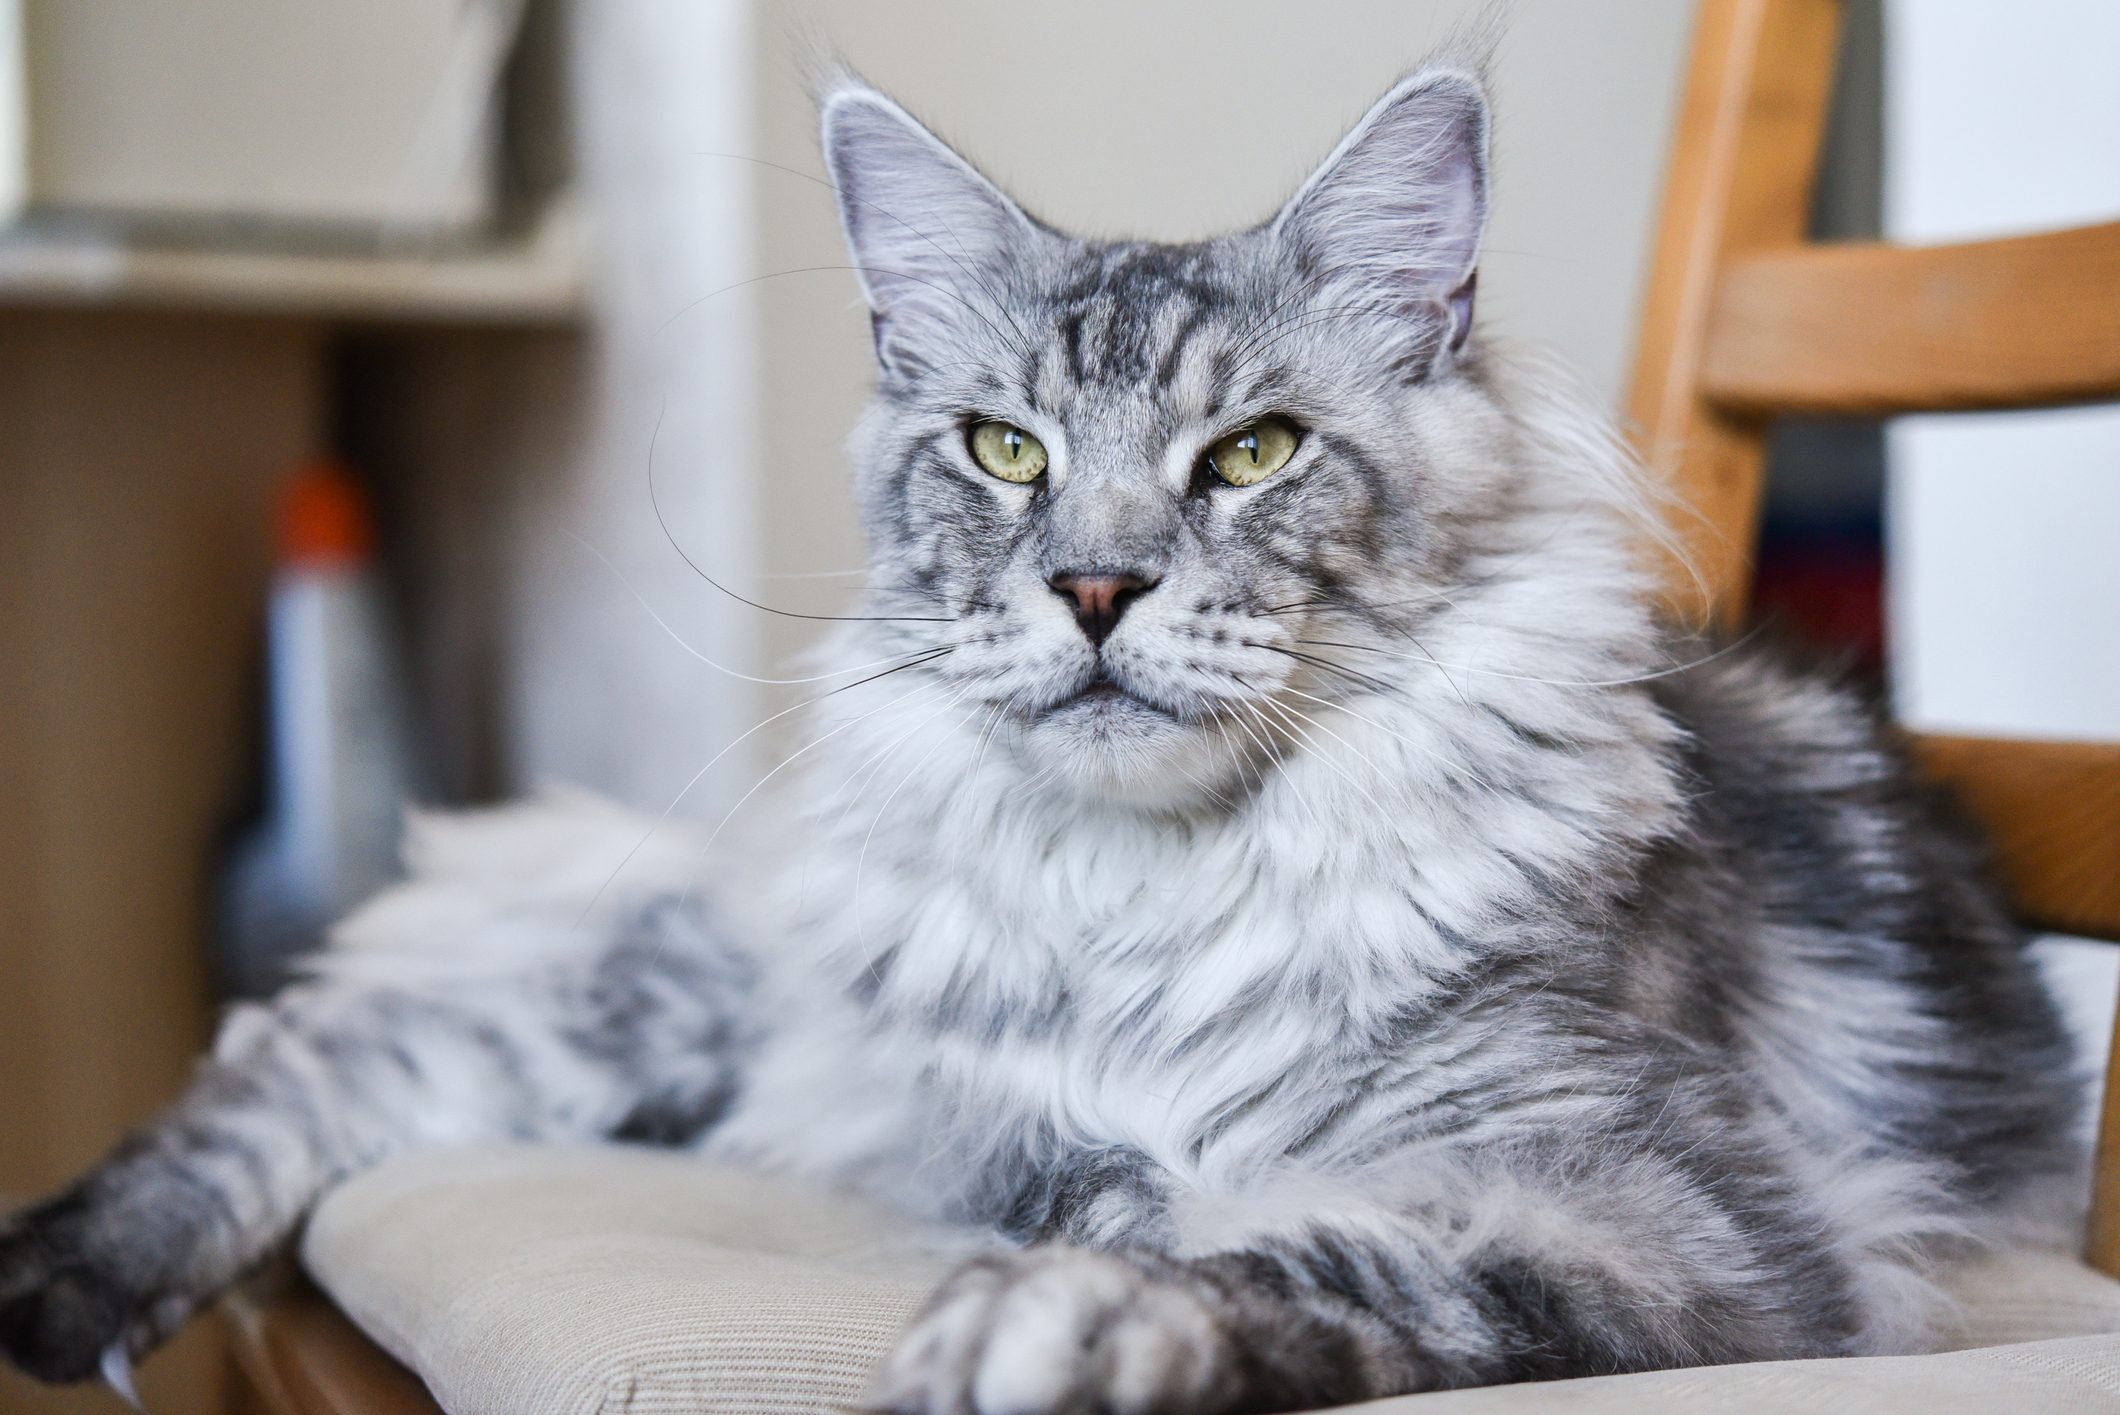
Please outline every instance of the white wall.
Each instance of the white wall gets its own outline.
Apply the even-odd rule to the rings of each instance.
[[[1916,727],[1981,734],[2120,740],[2120,407],[2051,412],[1906,418],[1889,431],[1888,562],[1895,687],[1901,715]],[[2113,219],[2120,214],[2120,6],[2083,0],[1893,0],[1886,12],[1886,225],[1888,236],[1910,242],[1956,241]]]

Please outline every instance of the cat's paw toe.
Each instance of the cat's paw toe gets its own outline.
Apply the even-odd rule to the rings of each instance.
[[[114,1347],[130,1347],[138,1328],[135,1298],[93,1259],[81,1239],[81,1226],[63,1204],[52,1204],[0,1221],[0,1354],[22,1371],[46,1382],[80,1381],[96,1374],[105,1352]]]
[[[909,1331],[875,1387],[872,1404],[897,1415],[1058,1415],[1106,1411],[1113,1415],[1210,1415],[1235,1405],[1235,1354],[1207,1293],[1121,1257],[1078,1249],[1056,1248],[979,1260],[947,1284]]]

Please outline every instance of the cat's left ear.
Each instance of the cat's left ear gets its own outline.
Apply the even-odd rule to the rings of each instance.
[[[1271,228],[1295,245],[1323,283],[1355,300],[1378,300],[1401,313],[1433,313],[1448,322],[1440,332],[1447,348],[1459,349],[1471,330],[1478,255],[1488,211],[1489,109],[1482,85],[1470,71],[1452,66],[1427,68],[1404,79],[1375,104],[1275,218]]]
[[[892,99],[850,77],[841,77],[820,97],[822,143],[848,244],[871,311],[877,358],[887,371],[910,375],[961,353],[966,337],[1006,316],[995,306],[993,270],[1038,238],[1035,223],[987,178]]]

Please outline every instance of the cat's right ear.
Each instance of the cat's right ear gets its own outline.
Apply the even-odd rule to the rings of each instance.
[[[991,292],[997,263],[1037,233],[1029,217],[962,157],[887,96],[855,80],[841,77],[825,90],[820,99],[823,153],[838,199],[841,222],[871,312],[877,358],[888,371],[910,376],[953,355],[976,330],[990,329],[998,315]]]

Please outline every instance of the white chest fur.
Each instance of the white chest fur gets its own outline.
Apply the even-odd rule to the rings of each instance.
[[[1030,1132],[1060,1143],[1132,1145],[1172,1171],[1214,1182],[1285,1154],[1388,1024],[1456,970],[1499,899],[1532,886],[1527,871],[1563,869],[1605,844],[1595,831],[1626,775],[1483,760],[1481,769],[1454,766],[1481,747],[1412,703],[1394,720],[1340,714],[1329,748],[1290,756],[1236,812],[1161,815],[1082,804],[1031,790],[999,754],[979,755],[973,726],[943,713],[898,745],[901,781],[816,812],[800,867],[785,872],[778,916],[800,920],[793,958],[824,975],[813,989],[861,999],[870,1065],[919,1082],[933,1104],[919,1108],[947,1146],[1019,1143]],[[835,1013],[826,1030],[856,1025]]]

